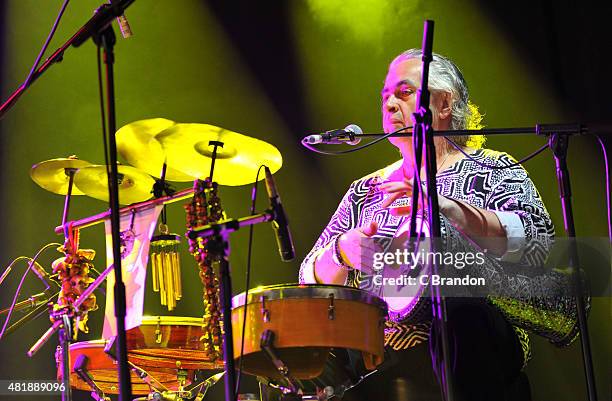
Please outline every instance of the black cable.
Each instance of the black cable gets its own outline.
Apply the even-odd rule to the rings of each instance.
[[[470,160],[483,167],[493,169],[504,169],[518,166],[528,161],[548,148],[548,144],[544,145],[533,153],[513,164],[502,166],[496,166],[483,163],[475,159],[461,148],[461,147],[448,137],[444,136],[445,139],[454,147]],[[395,134],[412,128],[411,126],[407,126],[393,132],[385,134],[382,136],[366,144],[351,149],[340,151],[322,151],[302,141],[302,145],[313,152],[325,155],[340,155],[355,152],[364,149],[377,143]]]
[[[5,321],[0,332],[0,339],[2,339],[5,333],[7,326],[10,321],[12,313],[16,303],[19,296],[27,275],[32,269],[37,260],[44,251],[52,247],[62,246],[58,243],[49,243],[44,246],[31,258],[30,262],[19,283],[14,296]]]
[[[479,165],[486,168],[493,169],[505,169],[514,167],[519,166],[524,163],[528,161],[541,153],[549,147],[548,143],[544,145],[534,152],[522,159],[514,163],[509,165],[499,166],[490,165],[479,161],[475,159],[461,148],[460,146],[448,137],[444,137],[451,145],[465,156],[470,160]]]
[[[249,233],[247,257],[247,264],[245,282],[245,296],[243,318],[243,323],[241,337],[240,359],[236,381],[236,387],[235,391],[236,397],[238,396],[242,371],[245,333],[246,329],[247,312],[248,296],[250,285],[251,259],[252,259],[252,246],[254,229],[254,225],[250,225],[249,229]],[[257,172],[254,184],[252,190],[251,199],[250,216],[255,214],[258,189],[259,176],[262,169],[266,165],[260,165]]]
[[[62,5],[60,10],[55,20],[51,30],[48,36],[31,69],[22,86],[24,89],[29,86],[33,78],[34,73],[36,70],[53,37],[56,31],[60,21],[69,2],[69,0],[65,0]]]
[[[107,173],[107,177],[110,177],[109,167],[108,143],[107,138],[106,119],[105,114],[104,83],[102,75],[101,50],[100,46],[96,46],[97,52],[97,62],[98,82],[98,86],[100,105],[101,119],[101,123],[103,138],[104,157]]]
[[[608,235],[610,241],[612,244],[612,226],[611,221],[610,198],[610,184],[609,163],[606,148],[604,143],[602,139],[599,135],[595,135],[601,147],[602,152],[604,160],[605,171],[606,177],[606,195],[607,213]]]
[[[323,151],[316,148],[302,141],[302,145],[313,152],[325,155],[337,155],[346,154],[358,151],[366,148],[382,141],[395,134],[412,128],[412,126],[407,126],[399,129],[393,132],[385,134],[382,136],[366,144],[352,148],[347,150],[339,151]],[[360,136],[357,135],[356,138]]]

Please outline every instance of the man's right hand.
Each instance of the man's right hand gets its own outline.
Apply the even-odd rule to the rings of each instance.
[[[372,240],[367,240],[376,234],[378,230],[377,222],[373,221],[367,225],[349,230],[340,236],[338,244],[343,260],[353,268],[357,270],[361,270],[365,273],[372,273],[372,263],[375,253],[382,251],[381,247]]]

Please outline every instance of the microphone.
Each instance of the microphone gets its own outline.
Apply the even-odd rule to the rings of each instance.
[[[363,134],[362,129],[357,125],[351,124],[343,129],[338,129],[324,132],[326,133],[310,135],[302,139],[302,143],[310,144],[310,145],[323,143],[326,144],[343,144],[356,145],[362,140],[357,136]]]
[[[278,192],[272,175],[270,169],[265,165],[265,177],[266,187],[274,217],[273,218],[272,225],[275,232],[278,249],[280,254],[281,260],[286,262],[294,259],[295,253],[293,242],[289,228],[289,224]]]
[[[41,280],[46,287],[46,289],[50,289],[52,286],[60,286],[55,281],[51,280],[49,275],[46,271],[38,262],[34,261],[30,261],[31,269],[36,276]]]
[[[132,36],[133,36],[133,34],[131,30],[131,28],[125,15],[126,14],[122,14],[118,16],[117,16],[116,20],[123,38],[126,39]],[[113,2],[118,0],[108,0],[109,4],[113,5]]]

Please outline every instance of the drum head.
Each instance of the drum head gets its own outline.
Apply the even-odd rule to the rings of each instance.
[[[261,286],[249,291],[248,298],[248,304],[253,303],[260,302],[263,295],[267,300],[288,299],[329,299],[331,294],[336,299],[340,299],[350,301],[354,301],[375,306],[386,310],[386,304],[382,299],[366,291],[357,288],[339,285],[299,284],[280,284],[282,285]],[[232,298],[232,309],[245,305],[246,292],[237,295]]]

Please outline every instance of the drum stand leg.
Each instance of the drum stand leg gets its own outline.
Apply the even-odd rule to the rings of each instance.
[[[128,360],[127,363],[129,368],[139,379],[157,392],[164,392],[169,389],[162,383],[146,371]],[[104,348],[104,353],[117,364],[118,361],[114,347],[115,343],[116,337],[112,337],[106,344]]]
[[[265,330],[262,334],[260,342],[260,346],[261,348],[280,374],[285,382],[287,386],[277,386],[283,393],[281,400],[284,401],[321,401],[326,400],[333,395],[333,389],[331,395],[326,393],[326,388],[323,392],[313,395],[304,395],[302,392],[303,390],[297,380],[292,377],[287,366],[279,357],[274,346],[273,346],[275,335],[273,331],[269,330]]]
[[[70,357],[69,352],[70,340],[72,333],[71,321],[67,314],[63,313],[64,314],[58,315],[58,319],[63,320],[59,330],[59,345],[56,352],[61,354],[61,361],[57,359],[57,353],[56,355],[56,359],[58,363],[61,363],[62,367],[62,383],[64,387],[61,396],[62,401],[72,401],[72,394],[70,384]]]
[[[80,355],[75,362],[73,369],[75,373],[79,376],[79,378],[88,384],[92,391],[91,394],[92,398],[97,401],[110,401],[111,399],[105,395],[105,394],[99,387],[93,379],[89,373],[86,367],[89,361],[88,357],[84,355]]]
[[[287,385],[286,389],[288,394],[297,394],[300,389],[301,389],[298,383],[290,374],[289,369],[283,361],[279,357],[273,345],[275,337],[274,331],[269,330],[265,330],[262,334],[260,342],[260,347],[282,377]]]
[[[151,393],[145,398],[138,398],[134,401],[139,400],[180,401],[187,400],[202,401],[208,389],[214,385],[226,373],[224,372],[218,373],[204,380],[202,379],[197,379],[191,384],[185,387],[186,371],[179,369],[178,375],[179,383],[180,383],[178,391],[155,391]]]
[[[285,383],[285,385],[279,385],[269,381],[260,383],[279,390],[284,394],[280,397],[282,401],[325,401],[333,397],[342,397],[345,392],[359,383],[373,372],[361,377],[357,383],[345,383],[337,387],[331,386],[327,386],[323,388],[317,388],[317,394],[303,394],[303,389],[298,380],[292,377],[287,366],[279,357],[274,345],[275,333],[270,330],[265,330],[262,334],[260,341],[260,347],[268,359],[273,364]]]

